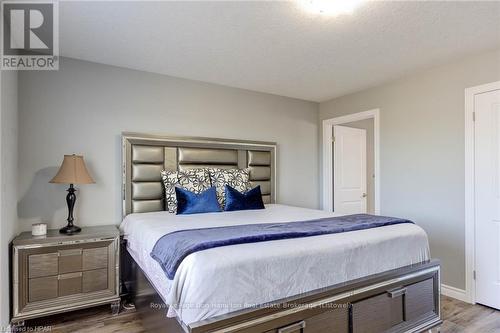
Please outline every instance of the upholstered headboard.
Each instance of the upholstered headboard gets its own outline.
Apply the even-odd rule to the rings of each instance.
[[[228,168],[250,168],[250,180],[253,186],[260,185],[264,203],[274,203],[276,196],[276,144],[269,142],[249,141],[203,138],[175,137],[166,137],[132,133],[122,133],[123,153],[122,157],[123,167],[123,216],[132,213],[160,211],[165,210],[164,189],[160,174],[161,170],[182,170],[207,167]]]

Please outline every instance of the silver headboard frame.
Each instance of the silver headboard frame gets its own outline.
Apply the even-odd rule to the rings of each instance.
[[[183,170],[208,167],[227,168],[250,168],[250,180],[253,186],[260,185],[264,203],[276,203],[276,143],[269,142],[191,137],[173,137],[124,132],[122,136],[122,170],[123,203],[122,210],[123,216],[132,213],[160,211],[165,210],[164,189],[160,174],[161,170]]]

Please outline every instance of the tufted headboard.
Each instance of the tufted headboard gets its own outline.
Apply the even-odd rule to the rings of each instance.
[[[269,142],[250,141],[204,138],[176,137],[166,137],[132,133],[122,133],[123,195],[123,216],[132,213],[159,211],[165,210],[164,187],[160,174],[161,170],[184,170],[196,168],[214,167],[219,168],[250,168],[250,180],[253,186],[260,185],[264,203],[274,203],[276,198],[276,144]]]

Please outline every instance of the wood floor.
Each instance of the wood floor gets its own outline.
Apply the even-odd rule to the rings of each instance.
[[[448,297],[442,296],[442,317],[444,321],[441,327],[441,332],[452,333],[456,332],[479,333],[491,333],[493,332],[500,333],[500,311],[480,305],[473,305],[456,300]]]
[[[66,314],[57,315],[42,319],[35,320],[27,322],[27,326],[31,328],[39,327],[38,332],[44,332],[42,327],[50,327],[50,332],[63,333],[82,333],[86,332],[99,333],[112,333],[116,332],[129,333],[135,333],[146,332],[137,313],[132,310],[128,311],[124,310],[117,316],[111,316],[109,305],[95,308],[77,311]],[[500,311],[489,308],[479,305],[471,305],[448,297],[442,296],[442,315],[444,322],[441,328],[441,333],[453,333],[457,332],[478,333],[500,333]],[[30,332],[36,332],[34,329]]]

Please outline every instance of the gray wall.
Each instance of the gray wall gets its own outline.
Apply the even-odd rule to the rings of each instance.
[[[47,184],[66,153],[84,153],[89,169],[98,183],[79,187],[76,214],[80,225],[119,223],[121,210],[120,191],[120,131],[131,131],[176,135],[189,135],[275,141],[279,142],[278,171],[279,177],[278,196],[279,202],[307,207],[318,207],[318,148],[321,135],[318,131],[317,104],[288,98],[219,86],[70,59],[63,59],[58,72],[23,72],[19,74],[19,145],[18,214],[24,221],[23,228],[27,230],[32,222],[41,219],[56,227],[63,225],[66,217],[65,185]],[[436,68],[377,87],[320,104],[320,120],[376,108],[381,108],[381,213],[412,218],[429,233],[432,255],[443,260],[443,283],[459,288],[465,287],[464,268],[464,88],[493,81],[500,80],[500,49]]]
[[[67,211],[65,200],[66,186],[47,183],[55,174],[64,154],[83,154],[90,172],[97,184],[78,186],[76,212],[77,224],[84,225],[113,224],[121,222],[121,156],[120,135],[122,131],[129,131],[169,135],[199,136],[271,141],[278,142],[278,202],[317,209],[319,200],[318,169],[318,130],[317,126],[318,104],[299,100],[187,80],[71,59],[62,58],[59,71],[23,71],[19,77],[19,118],[19,191],[18,214],[23,221],[23,228],[28,229],[31,223],[41,218],[53,227],[61,227],[65,222]]]
[[[500,80],[500,50],[496,50],[439,67],[377,87],[325,102],[320,104],[320,121],[342,115],[379,108],[381,113],[381,213],[411,218],[427,231],[430,239],[432,256],[442,260],[443,276],[443,283],[461,289],[465,289],[464,163],[464,88]]]
[[[17,179],[18,111],[18,77],[16,72],[10,71],[1,71],[1,77],[0,134],[0,153],[1,157],[0,168],[0,181],[1,185],[0,202],[1,202],[0,209],[0,327],[7,327],[9,320],[9,255],[8,247],[10,242],[18,230],[18,225],[16,208],[17,196]]]
[[[374,122],[373,118],[371,118],[343,124],[341,125],[343,126],[355,128],[362,129],[366,130],[366,142],[367,160],[366,162],[367,166],[366,170],[367,188],[367,212],[373,214],[375,211],[375,206],[374,201],[375,197],[374,180]]]

